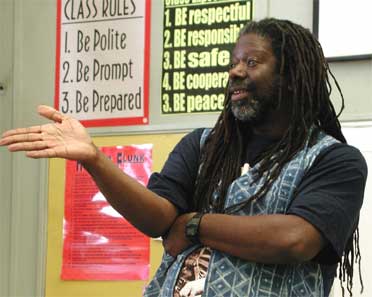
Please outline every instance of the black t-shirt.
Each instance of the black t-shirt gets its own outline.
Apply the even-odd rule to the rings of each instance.
[[[297,193],[286,214],[298,215],[309,222],[319,230],[328,243],[314,260],[322,265],[325,293],[328,294],[333,282],[337,264],[341,257],[347,242],[358,223],[359,213],[363,200],[364,190],[367,174],[367,168],[365,160],[359,150],[346,144],[337,143],[322,151],[317,157],[312,166],[305,175],[296,192]],[[200,139],[203,129],[196,129],[181,140],[170,154],[161,172],[152,174],[148,184],[148,188],[173,203],[181,213],[193,211],[190,206],[194,191],[195,183],[199,166],[200,146]],[[253,136],[247,146],[246,162],[252,166],[259,160],[258,156],[268,145],[272,144],[277,140],[259,136]]]

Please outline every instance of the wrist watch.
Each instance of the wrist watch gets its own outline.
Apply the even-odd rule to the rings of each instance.
[[[200,243],[199,236],[199,228],[201,220],[204,214],[205,213],[197,213],[186,223],[185,230],[185,234],[188,239],[193,243],[195,244],[199,244]]]

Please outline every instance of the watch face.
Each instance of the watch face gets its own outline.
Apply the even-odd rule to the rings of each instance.
[[[187,236],[189,240],[195,243],[199,242],[198,235],[199,224],[201,219],[202,214],[196,214],[187,222],[185,230],[186,238]]]
[[[192,237],[197,235],[197,225],[190,225],[192,226],[188,226],[187,231],[187,236],[192,236]]]

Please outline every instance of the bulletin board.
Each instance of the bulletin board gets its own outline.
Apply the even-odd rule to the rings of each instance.
[[[49,164],[48,217],[47,262],[46,273],[45,297],[73,297],[77,296],[81,297],[88,296],[130,297],[141,296],[144,289],[149,281],[64,281],[60,279],[60,275],[62,262],[62,252],[63,242],[62,238],[64,206],[65,166],[65,161],[62,159],[52,159]],[[108,146],[121,145],[142,144],[149,143],[153,144],[153,171],[160,171],[164,163],[172,149],[185,134],[183,133],[177,133],[173,134],[159,134],[95,137],[94,141],[97,146]],[[161,241],[152,239],[150,242],[150,280],[153,276],[160,263],[163,250]]]

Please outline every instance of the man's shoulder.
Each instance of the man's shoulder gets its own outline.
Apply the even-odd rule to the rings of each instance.
[[[189,135],[193,135],[199,138],[200,138],[202,134],[203,134],[205,130],[209,130],[211,128],[202,127],[201,128],[197,128],[193,130],[193,131],[189,133]]]
[[[206,128],[197,128],[190,132],[185,134],[175,147],[173,152],[182,153],[189,152],[193,152],[193,153],[198,155],[199,153],[200,147],[200,143],[203,133]]]
[[[204,134],[210,131],[210,128],[206,128],[202,127],[204,128],[197,128],[190,132],[185,135],[182,140],[183,141],[195,143],[197,143],[199,144],[201,139],[203,135],[204,132]]]
[[[361,153],[359,149],[349,144],[340,142],[336,142],[324,150],[322,153],[324,156],[328,156],[330,158],[353,159],[361,161],[365,161],[365,160],[362,153]]]
[[[340,164],[340,166],[345,166],[354,168],[361,172],[365,175],[367,174],[367,164],[365,159],[363,155],[358,148],[346,143],[336,142],[323,150],[317,157],[314,163],[315,166],[318,163],[327,164],[325,163],[334,164]]]

